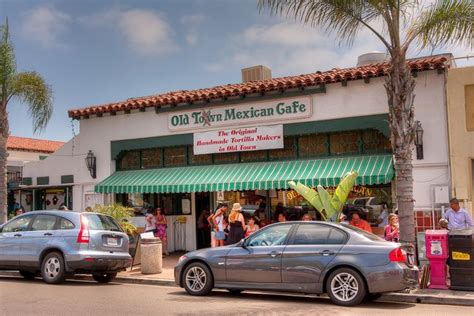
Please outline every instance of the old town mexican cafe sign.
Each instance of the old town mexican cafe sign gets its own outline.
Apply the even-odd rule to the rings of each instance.
[[[290,121],[310,117],[312,114],[312,97],[299,97],[292,99],[282,99],[251,103],[226,107],[218,107],[204,108],[178,112],[173,112],[169,114],[168,124],[171,131],[210,129],[215,127],[242,126],[266,122]]]

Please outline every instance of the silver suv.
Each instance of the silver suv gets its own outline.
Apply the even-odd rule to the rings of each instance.
[[[86,212],[82,213],[70,211],[36,211],[17,216],[0,227],[0,270],[19,270],[21,275],[27,279],[33,279],[39,272],[46,283],[59,283],[63,282],[67,274],[82,273],[91,273],[95,280],[102,283],[107,283],[113,280],[118,272],[129,266],[131,262],[128,237],[122,230],[116,220],[109,216]]]

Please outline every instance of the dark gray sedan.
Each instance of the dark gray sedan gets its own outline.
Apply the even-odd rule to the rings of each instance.
[[[397,291],[416,286],[418,282],[418,268],[411,264],[400,244],[388,242],[378,237],[348,225],[323,222],[285,222],[271,225],[263,228],[238,244],[224,247],[203,249],[191,252],[181,257],[174,271],[176,283],[192,295],[206,295],[214,288],[228,289],[231,293],[239,293],[243,290],[263,290],[308,293],[327,293],[334,303],[346,306],[357,305],[365,299],[376,299],[380,293]]]

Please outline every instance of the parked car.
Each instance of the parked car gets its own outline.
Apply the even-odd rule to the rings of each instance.
[[[236,244],[223,247],[203,249],[191,252],[182,256],[174,270],[175,283],[185,289],[189,294],[199,296],[208,294],[214,288],[228,289],[231,293],[239,293],[244,290],[264,290],[320,294],[327,293],[334,304],[346,306],[357,305],[365,299],[375,299],[382,293],[402,290],[418,285],[418,268],[411,263],[401,245],[388,242],[374,235],[348,225],[323,222],[286,222],[269,225]]]
[[[361,198],[358,198],[354,199],[353,203],[352,203],[354,206],[361,207],[364,211],[367,217],[367,220],[372,223],[375,223],[378,217],[382,211],[383,210],[383,206],[378,200],[376,197],[365,197]]]
[[[96,281],[103,283],[111,282],[116,276],[117,272],[129,266],[131,262],[131,257],[128,252],[129,244],[128,237],[122,230],[119,224],[112,217],[100,214],[86,212],[82,213],[70,211],[34,211],[18,216],[5,223],[0,229],[0,269],[19,270],[21,275],[27,279],[35,278],[39,272],[46,283],[63,283],[67,274],[82,273],[90,273]]]

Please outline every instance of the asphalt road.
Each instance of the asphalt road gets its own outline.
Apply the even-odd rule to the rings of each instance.
[[[415,315],[419,316],[426,315],[432,316],[453,314],[457,316],[466,315],[474,316],[474,311],[472,307],[414,304],[401,304],[377,302],[349,308],[335,306],[327,299],[314,296],[305,296],[273,294],[266,294],[251,292],[245,292],[236,296],[224,291],[215,291],[208,297],[193,297],[188,295],[181,288],[146,285],[121,284],[115,283],[105,285],[89,282],[69,281],[61,285],[48,285],[39,279],[28,281],[18,278],[0,277],[0,314],[4,316],[11,315],[83,315],[189,315],[194,314],[227,316],[232,315],[306,315],[310,313],[318,315]]]

